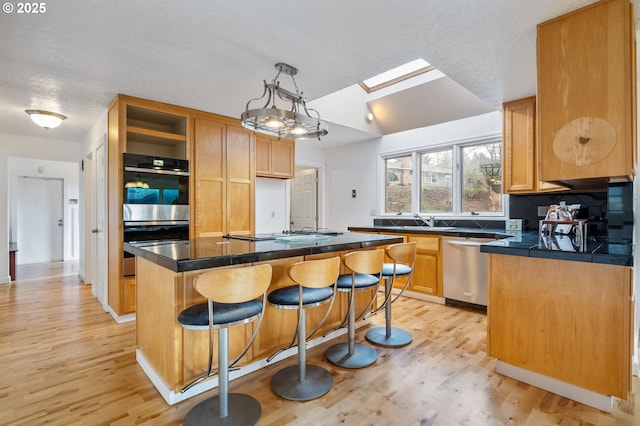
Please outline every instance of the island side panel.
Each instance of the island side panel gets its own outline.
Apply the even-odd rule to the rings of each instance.
[[[631,268],[622,266],[489,254],[488,354],[507,363],[605,395],[612,395],[625,399],[630,388],[631,370],[631,290]]]
[[[181,367],[182,363],[182,329],[176,320],[178,314],[176,306],[181,304],[182,292],[178,290],[181,283],[181,275],[136,255],[136,298],[139,302],[136,311],[136,325],[137,347],[159,376],[165,380],[166,384],[171,386],[175,383],[182,381]]]

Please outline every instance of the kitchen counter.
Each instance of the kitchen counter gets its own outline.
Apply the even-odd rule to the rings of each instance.
[[[273,234],[273,239],[258,241],[248,241],[223,237],[202,238],[190,240],[124,243],[124,251],[136,255],[175,272],[183,272],[209,268],[273,260],[298,256],[303,256],[372,247],[402,242],[401,237],[374,234],[348,233],[332,236],[289,236],[278,234]]]
[[[573,244],[568,236],[560,236],[541,242],[538,235],[537,231],[526,231],[520,232],[495,229],[481,229],[461,227],[443,227],[432,229],[422,226],[372,226],[370,227],[349,227],[349,231],[395,233],[402,234],[422,234],[474,238],[493,238],[497,240],[483,244],[480,248],[480,252],[510,255],[605,264],[624,266],[633,266],[633,244],[611,243],[589,239],[584,247],[580,248]]]

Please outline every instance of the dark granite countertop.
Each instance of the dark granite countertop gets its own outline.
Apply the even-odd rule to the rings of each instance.
[[[401,237],[373,234],[364,234],[347,232],[336,236],[328,236],[309,242],[300,241],[292,242],[295,238],[290,237],[288,242],[275,240],[255,241],[247,241],[222,237],[200,238],[191,240],[124,243],[124,251],[142,257],[152,262],[175,272],[183,272],[208,268],[263,261],[299,256],[372,247],[402,242]]]
[[[474,228],[466,227],[450,227],[442,226],[433,228],[429,228],[425,226],[393,226],[373,225],[375,226],[349,227],[349,231],[364,232],[379,232],[403,234],[413,234],[436,235],[456,237],[479,238],[486,238],[499,239],[511,236],[503,229]]]
[[[362,227],[349,227],[349,231],[370,232],[379,232],[405,234],[424,234],[471,238],[493,238],[497,240],[481,244],[480,252],[510,255],[608,264],[624,266],[633,266],[633,244],[619,244],[590,239],[584,245],[576,245],[572,237],[559,235],[539,241],[538,232],[532,231],[518,232],[484,228],[480,229],[460,227],[447,228],[443,227],[432,229],[420,226],[366,226]]]

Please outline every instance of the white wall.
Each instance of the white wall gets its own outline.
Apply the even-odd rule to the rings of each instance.
[[[86,220],[87,208],[86,201],[94,199],[86,194],[95,190],[92,186],[88,186],[88,182],[95,182],[95,176],[86,176],[87,172],[95,174],[96,168],[94,163],[93,168],[88,167],[80,172],[80,249],[79,274],[86,283],[91,283],[93,277],[91,277],[92,267],[88,262],[90,262],[91,247],[87,247],[87,243],[93,223]],[[82,157],[86,164],[96,158],[96,149],[102,144],[107,144],[106,139],[108,124],[108,109],[103,114],[85,136],[82,141]],[[105,264],[108,259],[104,259]]]
[[[373,218],[379,214],[380,194],[378,179],[379,155],[429,146],[502,134],[502,120],[500,111],[474,117],[389,135],[377,139],[340,146],[339,149],[329,148],[324,151],[327,170],[327,192],[328,228],[344,231],[350,226],[362,226],[371,225]],[[352,198],[352,189],[356,189],[356,198]]]
[[[290,204],[290,193],[289,184],[287,180],[265,178],[256,178],[255,185],[255,227],[256,233],[279,233],[289,228],[288,224]]]
[[[18,213],[16,196],[19,176],[43,178],[54,178],[63,179],[63,217],[64,225],[63,248],[63,260],[77,260],[79,256],[79,205],[78,201],[79,195],[79,163],[23,158],[10,157],[8,160],[9,178],[9,242],[18,242],[18,233],[22,234],[22,241],[26,238],[38,238],[38,235],[31,235],[29,229],[17,229],[17,222]],[[75,204],[71,204],[69,200],[76,200]],[[18,256],[20,256],[20,247],[18,247]]]
[[[9,283],[9,269],[8,254],[9,232],[9,161],[9,157],[34,158],[56,161],[62,161],[79,162],[82,157],[82,146],[78,143],[72,141],[68,142],[47,140],[36,138],[4,134],[0,134],[0,283]]]

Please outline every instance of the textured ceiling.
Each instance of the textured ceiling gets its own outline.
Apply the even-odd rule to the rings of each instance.
[[[238,117],[247,100],[262,94],[262,81],[275,75],[273,64],[286,61],[301,70],[296,79],[305,96],[312,101],[353,85],[359,81],[417,58],[424,58],[477,98],[483,108],[498,109],[503,101],[535,94],[535,24],[593,2],[589,0],[485,0],[463,1],[439,0],[366,0],[309,2],[273,1],[233,2],[212,0],[172,1],[128,1],[67,0],[46,3],[47,11],[40,15],[0,14],[0,53],[2,60],[0,79],[0,133],[45,137],[79,142],[104,111],[117,92]],[[69,116],[62,126],[45,132],[31,123],[24,110],[29,108],[48,109]],[[389,99],[397,103],[406,93]],[[420,89],[411,96],[426,96]]]

